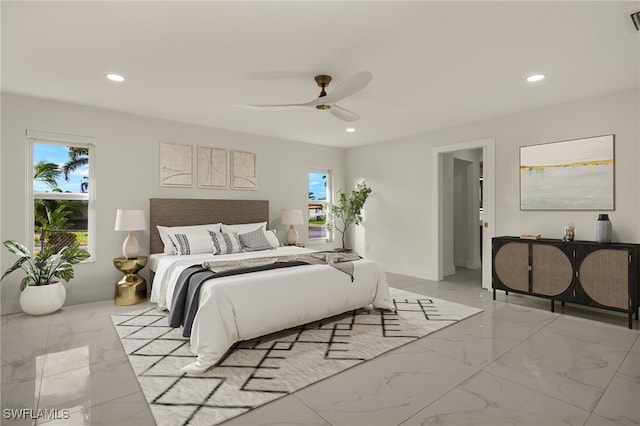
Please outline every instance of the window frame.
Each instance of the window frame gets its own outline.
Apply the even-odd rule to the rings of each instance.
[[[60,200],[72,200],[87,201],[87,222],[88,241],[87,250],[91,256],[81,263],[95,262],[96,256],[96,182],[95,163],[96,147],[95,138],[91,137],[48,132],[28,129],[25,133],[27,149],[26,162],[27,177],[26,182],[27,203],[26,210],[27,214],[26,233],[27,248],[33,253],[35,248],[34,239],[34,204],[37,199]],[[89,162],[88,166],[89,172],[88,193],[82,193],[34,192],[33,178],[34,162],[34,144],[43,144],[83,148],[89,149]]]
[[[309,173],[315,173],[327,175],[326,190],[326,198],[323,202],[325,205],[325,214],[327,214],[327,205],[331,204],[333,192],[332,188],[333,182],[333,172],[331,168],[319,167],[308,167],[307,172],[307,220],[308,240],[309,244],[316,244],[329,243],[333,241],[333,233],[326,230],[326,237],[320,238],[311,238],[309,230],[308,218],[309,214],[308,205],[310,201],[308,197],[309,187]]]

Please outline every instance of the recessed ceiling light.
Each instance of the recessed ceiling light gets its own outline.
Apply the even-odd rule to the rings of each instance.
[[[108,79],[117,82],[122,82],[126,79],[121,75],[113,73],[110,73],[106,75],[107,80]]]
[[[535,82],[543,80],[546,76],[545,74],[535,74],[528,77],[527,76],[527,81],[530,82]]]
[[[351,133],[355,132],[355,128],[349,127],[351,128],[347,128],[346,131],[346,132]]]

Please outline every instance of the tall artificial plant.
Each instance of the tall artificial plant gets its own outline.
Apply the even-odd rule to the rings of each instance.
[[[362,209],[372,189],[366,185],[365,181],[359,181],[348,197],[346,196],[345,192],[340,189],[336,190],[336,202],[329,205],[328,213],[327,228],[330,232],[334,230],[341,234],[342,249],[345,249],[345,243],[346,233],[351,224],[359,225],[362,221]]]
[[[46,247],[35,255],[31,255],[30,251],[23,245],[15,241],[7,240],[2,244],[12,253],[20,257],[2,276],[0,280],[19,269],[23,270],[27,275],[22,279],[20,289],[24,290],[28,284],[39,286],[52,284],[57,279],[62,279],[69,282],[74,276],[73,265],[78,263],[90,257],[90,254],[85,250],[80,248],[78,242],[73,243],[60,249],[52,245]]]

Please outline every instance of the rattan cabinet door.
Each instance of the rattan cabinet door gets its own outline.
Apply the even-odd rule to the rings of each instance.
[[[494,281],[494,287],[499,288],[503,288],[525,292],[529,292],[529,243],[508,242],[497,249],[494,259],[494,268],[495,276],[500,282]]]
[[[557,296],[567,291],[573,280],[573,264],[572,260],[564,251],[552,244],[544,244],[534,243],[531,247],[532,252],[531,254],[532,260],[531,291],[536,294],[548,296]]]
[[[605,307],[611,307],[623,310],[629,310],[629,250],[604,248],[592,251],[586,254],[580,264],[578,271],[579,280],[583,291],[591,300]]]

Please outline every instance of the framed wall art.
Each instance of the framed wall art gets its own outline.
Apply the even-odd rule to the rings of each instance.
[[[222,148],[215,148],[203,146],[197,146],[198,180],[198,188],[227,189],[227,150]]]
[[[520,210],[615,210],[614,155],[614,134],[595,137],[520,147]]]
[[[160,185],[171,187],[193,187],[193,146],[191,145],[166,142],[160,142]]]
[[[232,172],[231,185],[231,189],[250,190],[257,190],[256,162],[256,157],[255,153],[243,151],[235,151],[231,150],[231,174]]]

